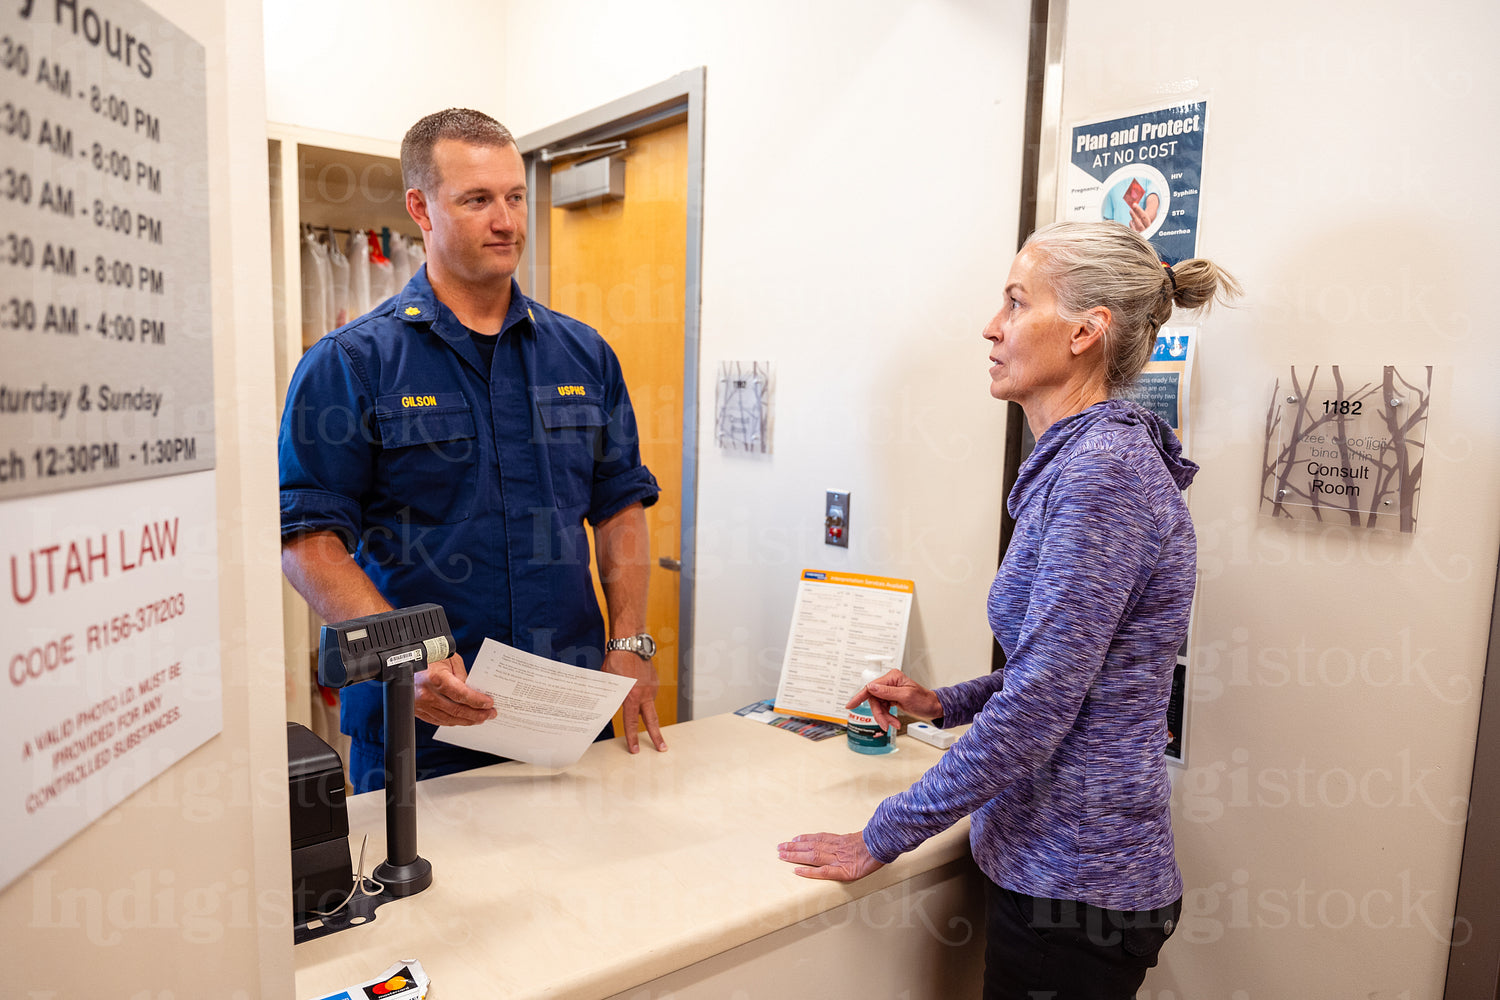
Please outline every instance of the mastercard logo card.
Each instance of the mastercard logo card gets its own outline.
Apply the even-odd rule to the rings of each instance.
[[[403,963],[391,966],[374,979],[319,998],[319,1000],[425,1000],[431,983],[418,961],[408,960]]]
[[[363,993],[366,1000],[399,1000],[421,996],[424,992],[409,966],[404,965],[386,978],[364,986]]]

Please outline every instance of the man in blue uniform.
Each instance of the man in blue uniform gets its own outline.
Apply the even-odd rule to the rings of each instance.
[[[657,483],[640,461],[635,419],[615,354],[595,331],[524,297],[514,281],[527,233],[526,170],[509,131],[475,111],[452,109],[426,117],[409,131],[401,146],[408,212],[423,231],[428,261],[399,294],[311,347],[292,378],[279,438],[283,568],[288,579],[326,621],[340,621],[426,601],[444,605],[457,642],[457,654],[415,675],[419,779],[479,766],[498,758],[433,740],[436,725],[474,725],[495,716],[491,699],[466,685],[466,668],[487,636],[555,660],[635,678],[624,706],[626,745],[635,754],[641,721],[656,750],[665,750],[654,708],[654,642],[644,629],[648,565],[644,508],[658,499]],[[383,785],[383,722],[380,686],[371,681],[344,690],[341,727],[352,739],[350,779],[357,792]],[[608,641],[592,583],[585,519],[593,526],[612,639]]]

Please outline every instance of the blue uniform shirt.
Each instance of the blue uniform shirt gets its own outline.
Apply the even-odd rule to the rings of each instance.
[[[338,533],[378,589],[396,608],[430,601],[443,606],[465,662],[470,665],[487,635],[539,655],[590,668],[602,667],[606,633],[591,581],[589,544],[583,521],[596,524],[634,503],[654,504],[660,490],[640,459],[636,423],[617,358],[595,330],[527,299],[512,281],[511,303],[487,371],[466,327],[435,296],[423,268],[392,298],[352,323],[320,339],[302,358],[290,383],[279,439],[282,538],[325,529]],[[344,690],[341,729],[358,740],[384,740],[380,684],[369,681]],[[435,727],[417,720],[419,762]]]

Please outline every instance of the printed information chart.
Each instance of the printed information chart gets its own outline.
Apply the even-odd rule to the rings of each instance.
[[[211,468],[214,462],[205,68],[203,47],[136,0],[89,4],[75,0],[15,0],[0,12],[0,297],[0,500]]]
[[[864,685],[863,672],[873,670],[901,669],[914,587],[913,581],[848,573],[806,570],[802,571],[791,629],[774,706],[778,712],[846,724],[849,715],[844,705]]]

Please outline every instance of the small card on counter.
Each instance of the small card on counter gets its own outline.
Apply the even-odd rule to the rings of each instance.
[[[743,707],[733,713],[742,717],[795,733],[810,740],[819,741],[846,733],[846,727],[833,723],[794,716],[779,714],[774,710],[772,699],[766,699]]]
[[[575,763],[612,718],[635,683],[632,678],[572,666],[531,654],[487,638],[469,671],[466,684],[493,699],[497,717],[478,725],[439,727],[434,735],[436,740],[546,767],[561,768]]]
[[[376,978],[314,999],[319,1000],[425,1000],[430,986],[430,981],[420,963],[414,960],[403,960],[388,968]]]

